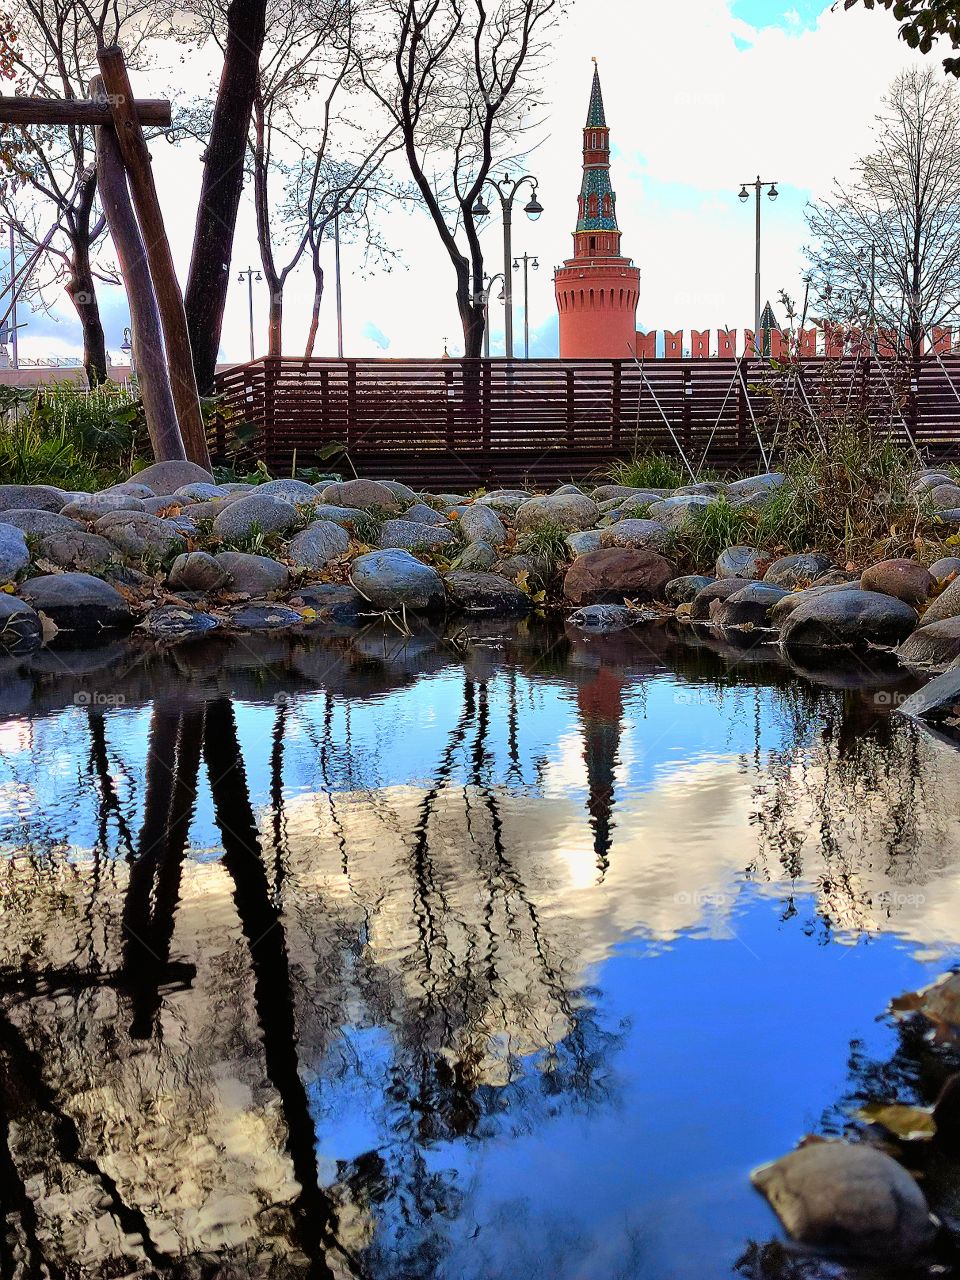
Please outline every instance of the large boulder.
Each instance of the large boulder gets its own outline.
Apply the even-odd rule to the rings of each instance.
[[[960,577],[950,582],[942,592],[931,602],[922,615],[921,624],[925,625],[960,615]]]
[[[98,534],[72,531],[53,533],[41,538],[37,548],[38,559],[60,567],[88,571],[100,569],[119,555],[118,549],[112,542]]]
[[[867,1145],[832,1141],[814,1142],[752,1172],[751,1182],[766,1198],[791,1237],[803,1244],[891,1263],[908,1261],[918,1256],[932,1243],[937,1231],[924,1196],[914,1178],[888,1154]]]
[[[739,545],[725,548],[718,556],[715,567],[716,577],[720,579],[735,578],[756,580],[762,577],[769,558],[762,550],[751,546]]]
[[[219,570],[228,575],[231,591],[257,597],[265,596],[285,590],[289,582],[289,571],[286,566],[266,556],[230,551],[218,553],[214,558]]]
[[[710,610],[710,620],[718,626],[725,628],[771,628],[770,611],[787,593],[784,589],[762,582],[751,582],[724,599],[713,600]]]
[[[40,647],[42,640],[42,627],[40,617],[28,602],[0,592],[0,654],[19,656],[29,653]]]
[[[290,532],[298,523],[300,519],[296,506],[282,498],[267,494],[254,493],[230,503],[214,518],[213,531],[226,540],[245,539],[257,532],[265,534]]]
[[[355,587],[376,610],[397,611],[402,608],[426,612],[442,609],[445,603],[446,595],[442,578],[436,570],[418,560],[405,549],[384,549],[360,556],[351,564],[351,579]]]
[[[349,550],[350,538],[343,528],[333,522],[320,520],[313,523],[296,535],[290,542],[288,548],[288,559],[297,569],[320,569],[332,561],[343,558]]]
[[[743,478],[727,484],[726,492],[729,497],[735,498],[750,497],[758,493],[774,492],[785,483],[785,474],[773,472]]]
[[[911,717],[923,719],[935,724],[944,723],[955,726],[960,724],[960,660],[956,660],[945,672],[936,676],[904,701],[899,708],[901,712]]]
[[[381,480],[378,483],[391,492],[401,505],[405,505],[418,502],[419,494],[409,486],[394,480]]]
[[[869,591],[841,589],[813,596],[795,607],[783,623],[781,641],[786,649],[821,649],[875,646],[893,648],[902,642],[917,626],[917,613],[912,607],[892,596]]]
[[[448,516],[423,502],[416,502],[402,514],[402,520],[437,527],[446,525],[448,521]]]
[[[303,481],[291,478],[272,480],[257,486],[257,493],[281,498],[296,505],[307,505],[314,506],[321,501],[320,495],[314,486]]]
[[[861,577],[861,585],[864,591],[878,592],[897,598],[912,606],[917,606],[924,602],[934,590],[935,580],[927,568],[915,561],[904,558],[896,558],[880,562],[865,569]]]
[[[458,545],[457,534],[447,526],[431,526],[401,519],[390,519],[385,521],[380,532],[379,544],[382,549],[400,549],[412,551],[438,551]]]
[[[196,463],[182,460],[155,463],[136,473],[131,479],[140,484],[148,486],[155,494],[171,494],[184,485],[196,483],[214,483],[214,476]]]
[[[364,510],[381,510],[387,512],[399,511],[406,504],[388,487],[376,481],[361,479],[333,483],[325,487],[321,495],[323,503],[337,506],[352,507]]]
[[[37,485],[5,484],[0,486],[0,513],[9,509],[21,510],[27,509],[59,512],[69,500],[68,494],[54,486]]]
[[[460,516],[459,527],[464,538],[468,542],[484,541],[495,547],[501,546],[507,539],[507,529],[493,507],[475,504]]]
[[[896,652],[900,661],[910,667],[946,670],[960,655],[960,615],[922,625],[905,639]]]
[[[711,581],[696,592],[689,601],[690,605],[689,617],[693,622],[711,622],[711,608],[714,601],[723,600],[743,589],[744,580],[739,578],[728,578]]]
[[[713,577],[704,575],[685,575],[673,579],[666,584],[665,591],[665,598],[668,603],[675,605],[690,603],[699,592],[716,581]]]
[[[24,534],[41,537],[51,534],[69,532],[82,532],[85,528],[80,522],[64,517],[60,514],[42,509],[28,509],[22,510],[12,509],[3,512],[0,519],[4,525],[11,525],[21,530]]]
[[[515,519],[517,530],[528,530],[544,524],[557,526],[569,532],[585,530],[595,526],[601,515],[598,505],[591,499],[580,493],[554,494],[529,500],[517,509]]]
[[[671,542],[671,535],[660,522],[644,519],[624,519],[602,530],[600,534],[601,547],[621,547],[648,548],[656,550],[665,550]]]
[[[811,584],[832,567],[833,562],[830,556],[818,552],[787,555],[777,558],[768,565],[762,578],[766,582],[790,590],[794,590]]]
[[[121,493],[102,492],[81,495],[68,501],[60,510],[61,515],[77,521],[93,521],[110,512],[125,510],[145,511],[144,500]]]
[[[143,511],[115,511],[100,517],[94,525],[95,533],[106,538],[126,555],[162,559],[182,553],[186,548],[186,542],[182,534],[167,521]]]
[[[498,574],[458,570],[447,574],[444,580],[452,602],[457,607],[469,613],[483,613],[489,616],[507,616],[524,614],[532,608],[530,597],[506,578]]]
[[[210,592],[219,590],[230,584],[232,580],[226,568],[207,552],[196,551],[179,555],[171,566],[167,582],[173,591]]]
[[[30,553],[24,532],[18,527],[0,522],[0,585],[11,581],[29,565]]]
[[[674,565],[653,550],[628,548],[607,548],[578,557],[566,572],[563,589],[565,599],[576,606],[607,603],[623,604],[626,599],[646,601],[663,599],[665,586],[675,575]]]
[[[656,520],[672,532],[690,529],[716,499],[705,495],[688,495],[662,499],[650,506],[648,512],[649,518]]]
[[[782,626],[789,614],[806,602],[837,591],[850,590],[860,591],[859,579],[850,582],[830,583],[817,583],[812,586],[796,592],[789,592],[773,607],[770,617],[772,624],[778,627]]]
[[[618,502],[624,499],[630,499],[642,495],[647,495],[651,501],[667,495],[660,493],[653,494],[649,491],[638,487],[614,484],[606,484],[593,489],[590,494],[594,501],[600,504],[613,500]]]
[[[69,572],[60,574],[35,577],[24,582],[19,589],[20,596],[38,612],[49,618],[59,630],[58,641],[73,641],[87,643],[129,630],[134,620],[129,606],[120,593],[109,583],[85,573]]]

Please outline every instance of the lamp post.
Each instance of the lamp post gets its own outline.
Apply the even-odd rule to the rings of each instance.
[[[250,361],[255,360],[254,336],[253,291],[252,286],[254,279],[261,282],[262,276],[260,271],[248,266],[248,269],[239,271],[238,281],[242,283],[246,279],[248,286],[249,343]]]
[[[130,378],[131,382],[136,381],[136,368],[132,337],[132,331],[130,327],[125,327],[123,333],[123,339],[120,349],[123,354],[128,358],[130,370]]]
[[[530,184],[531,194],[524,210],[532,221],[537,220],[544,210],[537,197],[537,179],[530,173],[513,180],[508,173],[499,180],[487,177],[481,186],[490,186],[497,192],[501,204],[503,224],[505,317],[505,353],[508,359],[514,359],[513,338],[513,319],[511,273],[512,256],[512,208],[514,199],[519,189],[526,183]],[[481,187],[471,211],[474,219],[481,219],[489,214],[490,210],[484,201]]]
[[[491,276],[484,272],[482,293],[484,310],[484,358],[490,358],[489,302],[493,287],[497,280],[503,281],[503,273],[497,273]],[[505,294],[502,288],[500,296],[502,302],[505,298]]]
[[[745,204],[749,199],[748,187],[753,187],[755,192],[756,210],[755,278],[754,354],[758,354],[761,309],[761,288],[760,275],[761,253],[761,188],[767,184],[767,180],[761,180],[759,174],[754,182],[742,183],[739,199]],[[768,198],[773,202],[778,196],[776,182],[769,182]]]
[[[524,309],[524,359],[529,360],[529,319],[528,300],[529,296],[528,281],[528,266],[535,270],[539,269],[538,258],[524,253],[521,258],[513,259],[513,270],[519,270],[520,264],[523,263]]]

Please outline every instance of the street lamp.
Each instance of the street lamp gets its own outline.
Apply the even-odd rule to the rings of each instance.
[[[130,327],[125,327],[123,333],[123,339],[120,349],[129,361],[130,377],[131,382],[136,381],[136,369],[134,351],[132,337],[132,331]]]
[[[250,362],[255,359],[254,338],[253,290],[252,286],[254,279],[262,281],[262,273],[249,266],[246,270],[241,270],[238,275],[238,281],[242,283],[246,279],[248,286],[249,337]]]
[[[743,204],[750,200],[748,186],[755,190],[756,210],[755,280],[754,350],[758,354],[760,340],[761,296],[760,268],[761,256],[761,188],[769,183],[765,180],[761,180],[759,174],[754,182],[742,183],[739,199]],[[775,201],[779,194],[775,181],[770,181],[767,194],[770,201]]]
[[[484,273],[482,281],[482,297],[484,309],[484,358],[490,358],[489,302],[493,287],[497,280],[503,281],[503,273],[497,273],[492,276]],[[505,294],[502,287],[499,300],[504,302]]]
[[[487,177],[482,185],[492,187],[497,193],[500,200],[503,220],[505,319],[505,353],[508,359],[514,358],[511,265],[513,260],[512,249],[512,209],[514,198],[521,187],[526,183],[530,183],[531,195],[523,210],[532,221],[536,221],[544,210],[537,197],[537,180],[532,174],[525,174],[515,180],[505,173],[500,181]],[[481,186],[472,208],[472,216],[477,220],[487,216],[491,211],[484,201]]]
[[[528,265],[535,271],[540,268],[537,256],[531,257],[525,252],[521,258],[513,260],[513,270],[518,271],[522,261],[523,267],[524,307],[524,359],[529,360],[529,320],[528,299],[529,295],[528,282]]]

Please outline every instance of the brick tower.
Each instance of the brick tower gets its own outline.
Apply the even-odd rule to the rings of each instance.
[[[640,274],[631,259],[621,256],[615,197],[610,180],[609,130],[605,117],[598,69],[595,65],[587,120],[583,133],[583,175],[578,220],[574,236],[574,256],[555,271],[555,292],[559,312],[560,358],[629,358],[636,341],[636,316]]]

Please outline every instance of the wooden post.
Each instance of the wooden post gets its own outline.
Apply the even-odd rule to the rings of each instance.
[[[45,126],[66,125],[94,126],[113,123],[110,104],[106,101],[74,99],[50,99],[0,95],[0,123],[22,126],[34,124]],[[171,108],[168,100],[137,100],[132,103],[133,114],[141,124],[169,126],[171,122]]]
[[[575,448],[575,384],[574,371],[571,367],[566,372],[566,419],[567,447],[571,449]]]
[[[156,191],[149,152],[133,106],[133,96],[122,52],[116,45],[98,51],[98,60],[130,186],[149,265],[163,330],[172,389],[185,450],[189,459],[208,469],[210,465],[182,297]]]
[[[131,204],[122,157],[112,123],[96,126],[97,186],[111,237],[115,246],[128,299],[137,378],[155,461],[183,460],[186,456],[171,389],[158,308],[138,224]],[[89,91],[92,99],[106,101],[102,78],[96,77],[90,81]]]
[[[622,377],[622,361],[616,359],[613,363],[613,374],[611,412],[611,446],[615,451],[619,451],[621,447]]]

